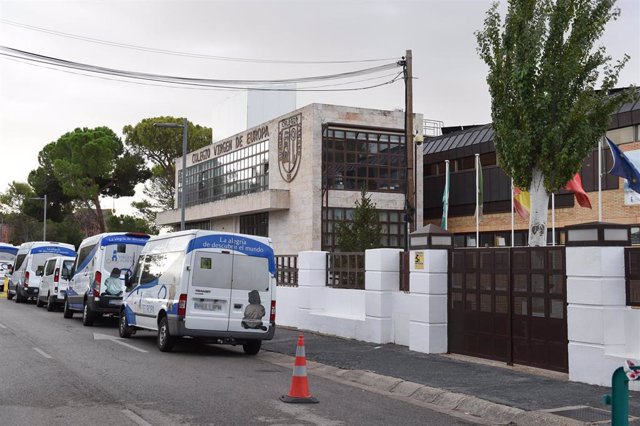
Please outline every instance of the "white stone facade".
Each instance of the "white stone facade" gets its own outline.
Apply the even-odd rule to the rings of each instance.
[[[186,207],[186,222],[210,221],[211,229],[240,232],[239,219],[240,215],[269,212],[269,236],[272,240],[276,254],[294,254],[302,251],[321,250],[321,218],[323,201],[322,184],[322,125],[328,123],[350,126],[364,126],[372,128],[404,129],[404,113],[400,111],[388,111],[320,104],[311,104],[297,110],[191,153],[187,154],[187,167],[202,159],[214,158],[217,152],[229,152],[237,149],[237,140],[245,143],[257,134],[269,140],[269,190],[213,202]],[[281,121],[300,114],[302,121],[302,148],[301,161],[295,177],[288,183],[280,174],[278,164],[278,126]],[[402,210],[404,206],[404,195],[400,193],[370,192],[371,199],[379,209]],[[359,198],[359,191],[330,190],[328,196],[328,207],[354,208],[355,200]],[[159,213],[157,219],[158,225],[177,225],[180,220],[180,209],[176,209]],[[416,223],[422,224],[422,179],[416,179]],[[422,126],[422,115],[416,113],[414,120],[416,130]],[[415,176],[422,177],[422,161],[416,161]],[[176,162],[176,176],[181,167],[181,157]],[[268,136],[264,135],[267,128]]]

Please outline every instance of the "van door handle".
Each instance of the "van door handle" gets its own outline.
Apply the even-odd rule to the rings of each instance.
[[[241,304],[234,304],[234,309],[241,309],[243,305]]]

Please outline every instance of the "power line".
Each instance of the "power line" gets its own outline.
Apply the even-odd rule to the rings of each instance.
[[[117,42],[73,34],[49,29],[21,23],[0,18],[0,23],[62,37],[88,42],[146,52],[169,55],[223,61],[280,64],[298,64],[302,65],[313,64],[340,64],[359,63],[382,62],[398,60],[400,58],[388,58],[372,59],[350,60],[316,61],[290,60],[280,60],[218,56],[185,52],[142,46]]]
[[[153,79],[141,77],[135,77],[124,75],[112,74],[89,70],[83,70],[71,71],[65,68],[73,68],[58,64],[50,64],[45,61],[41,61],[1,52],[0,56],[4,56],[5,59],[32,66],[82,76],[112,81],[116,81],[147,86],[196,90],[229,91],[242,91],[247,90],[270,91],[320,92],[337,92],[356,91],[370,89],[394,83],[400,79],[402,72],[396,73],[393,79],[378,84],[360,87],[337,89],[322,89],[322,87],[332,87],[339,86],[378,79],[394,75],[389,74],[372,78],[358,80],[342,83],[328,85],[314,86],[303,88],[277,88],[210,85],[194,83],[168,81],[159,79]],[[151,83],[140,81],[131,81],[127,79],[154,81],[158,83]],[[100,74],[114,75],[114,78],[106,77]],[[93,74],[86,74],[80,71],[90,72]],[[164,82],[168,84],[158,84]]]
[[[0,46],[0,55],[12,57],[45,64],[75,69],[88,72],[115,75],[128,78],[158,81],[175,84],[185,84],[209,86],[215,87],[220,86],[224,87],[241,85],[245,86],[279,84],[304,83],[320,81],[344,79],[389,70],[401,66],[400,62],[387,64],[363,69],[335,74],[274,80],[245,80],[211,79],[181,77],[120,70],[111,68],[90,65],[38,54],[8,47]]]

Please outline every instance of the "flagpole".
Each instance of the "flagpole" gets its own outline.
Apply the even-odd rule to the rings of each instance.
[[[598,143],[598,222],[602,222],[603,218],[602,217],[602,159],[602,142],[603,138],[601,137]]]
[[[511,178],[511,247],[514,247],[514,234],[515,218],[514,197],[514,187],[513,178]]]
[[[443,207],[444,209],[443,215],[444,229],[447,230],[448,228],[448,212],[449,202],[450,180],[450,165],[449,160],[445,160],[445,186],[446,196]]]
[[[479,248],[479,192],[479,154],[475,154],[476,177],[476,248]]]
[[[552,245],[554,246],[556,245],[555,236],[555,193],[551,193],[552,213]]]

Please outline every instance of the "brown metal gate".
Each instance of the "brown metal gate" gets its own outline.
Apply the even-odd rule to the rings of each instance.
[[[566,311],[566,283],[564,247],[521,247],[513,248],[455,249],[451,251],[449,274],[449,351],[457,353],[566,372],[568,368],[568,349]]]

